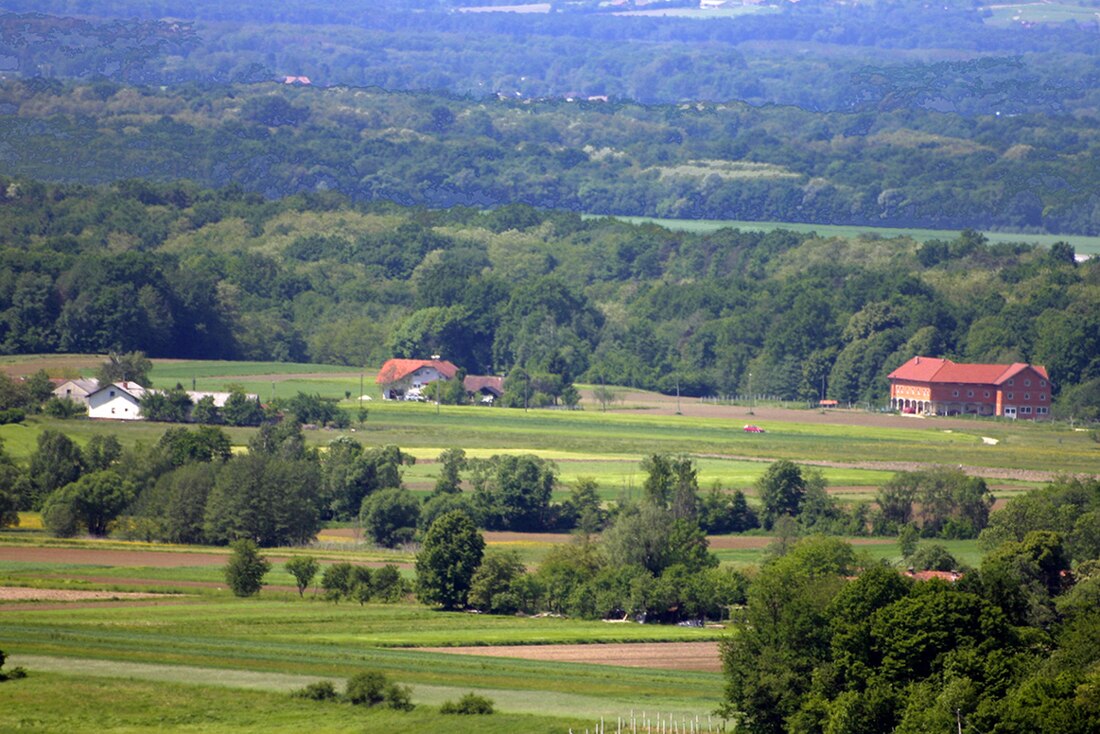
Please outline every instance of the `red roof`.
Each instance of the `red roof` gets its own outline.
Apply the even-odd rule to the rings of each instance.
[[[918,356],[910,360],[889,374],[888,379],[924,382],[999,385],[1029,367],[1045,379],[1049,379],[1045,367],[1019,363],[1008,365],[955,363],[950,360]]]
[[[392,383],[400,380],[425,367],[430,367],[434,368],[447,379],[453,379],[457,373],[458,369],[453,363],[445,360],[390,359],[384,363],[377,376],[376,383],[380,385]]]
[[[503,395],[503,378],[498,376],[475,376],[471,375],[464,378],[463,383],[464,389],[470,393],[480,392],[485,388],[499,396]]]

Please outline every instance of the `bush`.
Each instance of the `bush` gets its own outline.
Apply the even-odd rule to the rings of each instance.
[[[346,681],[345,700],[355,705],[374,706],[384,701],[388,682],[384,674],[376,671],[366,671],[354,675]]]
[[[317,701],[337,700],[338,696],[332,681],[324,680],[309,684],[304,688],[292,693],[293,697]]]
[[[340,562],[327,567],[322,576],[321,585],[324,590],[326,599],[337,602],[344,597],[350,596],[353,580],[353,566],[347,562]]]
[[[411,688],[407,686],[403,686],[393,683],[389,683],[386,687],[384,694],[384,700],[387,707],[397,710],[407,711],[412,710],[414,706],[411,701]]]
[[[21,667],[16,667],[5,673],[2,669],[6,659],[4,652],[0,650],[0,682],[25,678],[27,675],[26,671]]]
[[[374,571],[372,582],[373,596],[384,602],[396,602],[409,593],[410,589],[408,582],[402,577],[396,565],[388,564]]]
[[[488,698],[471,693],[467,693],[458,702],[446,701],[440,708],[440,713],[445,714],[478,715],[486,715],[494,713],[493,702]]]
[[[12,408],[10,409],[0,410],[0,425],[21,423],[25,418],[25,411],[17,408]]]

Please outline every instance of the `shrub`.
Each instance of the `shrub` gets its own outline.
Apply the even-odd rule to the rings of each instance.
[[[384,700],[387,707],[397,710],[406,711],[412,710],[414,706],[411,701],[411,687],[391,683],[386,686],[384,694]]]
[[[322,575],[321,585],[325,593],[325,598],[337,602],[342,598],[350,595],[353,581],[353,566],[345,561],[329,566]]]
[[[21,423],[25,418],[25,411],[17,408],[12,408],[10,409],[0,410],[0,425]]]
[[[327,680],[323,680],[309,684],[304,688],[292,693],[294,697],[317,701],[337,700],[338,695],[332,682]]]
[[[366,671],[354,675],[346,682],[345,699],[350,703],[357,705],[373,706],[383,702],[386,696],[386,689],[389,684],[384,674],[376,671]]]
[[[440,712],[444,714],[479,715],[486,715],[494,713],[493,702],[488,698],[471,693],[467,693],[457,702],[448,701],[441,705]]]
[[[6,657],[2,650],[0,653],[0,682],[25,678],[27,675],[26,671],[21,667],[16,667],[7,672],[2,670]]]
[[[374,571],[372,582],[373,595],[376,599],[386,602],[397,602],[409,592],[409,583],[401,576],[396,564],[388,564]]]

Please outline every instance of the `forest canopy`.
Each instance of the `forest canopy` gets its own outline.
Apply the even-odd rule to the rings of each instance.
[[[332,192],[269,200],[236,187],[213,190],[190,184],[131,180],[94,188],[3,178],[0,182],[0,347],[3,353],[141,351],[155,357],[228,358],[377,365],[390,356],[446,355],[470,374],[505,374],[517,367],[541,375],[702,395],[745,393],[751,372],[753,392],[787,398],[877,402],[886,396],[885,374],[918,353],[981,362],[1027,361],[1045,365],[1056,387],[1088,403],[1100,374],[1100,266],[1096,259],[1077,264],[1069,245],[991,244],[971,229],[948,240],[883,239],[873,234],[845,239],[784,231],[754,232],[726,229],[703,235],[516,205],[485,211],[459,207],[439,210],[357,203]]]

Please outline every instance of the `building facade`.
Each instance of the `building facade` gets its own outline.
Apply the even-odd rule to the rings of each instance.
[[[454,379],[459,369],[449,361],[434,358],[428,360],[406,359],[391,359],[384,363],[377,376],[376,383],[380,386],[383,399],[400,399],[419,394],[422,388],[435,381]]]
[[[1044,419],[1050,417],[1052,387],[1045,367],[1021,363],[1007,365],[954,363],[950,360],[917,356],[889,374],[891,407],[903,413],[927,415],[965,415],[998,416],[1016,419]]]

